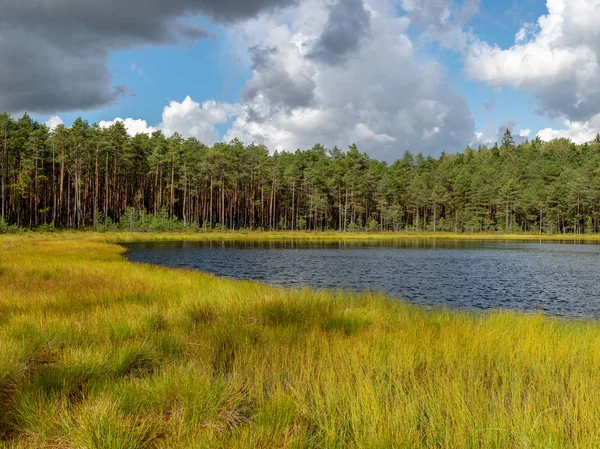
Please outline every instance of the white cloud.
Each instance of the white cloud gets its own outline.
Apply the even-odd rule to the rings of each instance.
[[[587,120],[598,111],[600,100],[600,29],[597,25],[600,21],[600,0],[547,0],[548,14],[540,17],[536,25],[527,24],[516,34],[514,45],[506,50],[473,38],[466,53],[465,70],[473,78],[486,82],[492,86],[510,86],[533,93],[539,101],[541,111],[554,116],[563,116],[573,120]]]
[[[589,121],[572,121],[566,120],[563,122],[564,128],[560,129],[547,128],[540,130],[537,134],[542,140],[547,141],[558,138],[567,138],[578,144],[593,141],[600,129],[600,114],[596,114]]]
[[[526,40],[527,35],[527,31],[524,27],[520,29],[515,36],[515,43],[518,44],[519,44]]]
[[[109,121],[101,121],[98,126],[105,128],[112,126],[117,121],[122,122],[131,136],[143,133],[149,135],[158,130],[169,136],[177,132],[185,138],[193,137],[210,146],[221,139],[214,125],[225,124],[239,111],[239,106],[213,101],[207,101],[202,104],[196,102],[188,95],[182,102],[172,101],[164,109],[162,115],[162,122],[156,126],[149,126],[145,120],[128,118],[124,119],[119,118]]]
[[[475,147],[482,145],[486,145],[493,144],[497,139],[497,128],[494,127],[493,123],[489,122],[485,125],[483,130],[475,132],[472,139],[471,138],[470,146]]]
[[[438,41],[440,45],[448,48],[459,49],[464,49],[468,41],[468,34],[463,29],[463,27],[479,9],[479,0],[465,0],[460,4],[453,0],[402,0],[398,3],[406,12],[412,23],[423,26],[425,26],[425,36]]]
[[[128,118],[124,119],[120,118],[115,118],[114,120],[108,121],[100,121],[98,125],[102,128],[107,128],[111,126],[117,122],[122,122],[129,135],[134,136],[138,134],[151,134],[158,129],[148,125],[145,120]]]
[[[50,117],[45,123],[45,124],[50,130],[54,130],[58,126],[64,124],[64,123],[61,117],[55,115],[55,116]]]
[[[523,44],[530,40],[532,37],[535,38],[535,34],[538,30],[537,24],[531,23],[525,23],[519,30],[515,36],[515,44]]]
[[[407,32],[411,21],[408,17],[397,17],[397,0],[369,0],[365,8],[369,16],[369,27],[357,45],[344,46],[343,57],[335,60],[314,56],[315,47],[320,44],[332,10],[330,0],[304,0],[294,7],[239,23],[227,30],[233,53],[253,71],[251,77],[243,88],[240,100],[235,104],[211,102],[198,103],[188,96],[182,102],[172,101],[163,110],[161,123],[155,127],[169,135],[176,131],[185,137],[195,137],[209,145],[220,139],[218,126],[229,126],[222,140],[237,138],[245,142],[265,143],[271,150],[293,150],[320,143],[328,147],[343,147],[355,143],[375,157],[387,160],[397,159],[406,149],[427,154],[461,150],[474,134],[474,123],[466,101],[449,86],[444,68],[435,62],[428,62],[417,56]],[[466,0],[461,11],[452,10],[447,18],[443,5],[438,20],[445,32],[455,30],[458,16],[476,8],[477,0]],[[427,9],[434,7],[437,0],[430,0],[424,9],[407,0],[405,6],[418,16],[425,18]],[[337,48],[334,44],[347,30],[339,30],[336,39],[328,39],[329,51]],[[152,128],[144,124],[140,129]]]
[[[417,63],[412,43],[406,34],[410,21],[405,17],[395,17],[393,0],[371,0],[367,9],[370,13],[371,27],[360,46],[341,64],[331,64],[309,56],[327,21],[328,2],[324,0],[308,0],[283,19],[271,16],[240,26],[232,40],[236,41],[253,35],[253,30],[261,29],[261,39],[247,42],[250,47],[260,45],[251,52],[253,74],[244,91],[241,110],[226,135],[226,140],[238,136],[242,141],[263,143],[272,149],[296,150],[320,143],[329,147],[336,145],[343,147],[355,142],[365,151],[378,158],[389,160],[397,159],[405,149],[430,154],[461,149],[472,137],[474,124],[466,102],[448,87],[444,69],[436,63]]]
[[[394,137],[390,136],[386,134],[376,134],[373,130],[363,123],[358,123],[355,128],[351,136],[357,143],[370,140],[380,143],[393,143],[398,140]]]
[[[266,144],[271,150],[290,151],[300,148],[308,148],[317,143],[323,143],[327,145],[334,145],[328,140],[328,136],[336,135],[342,125],[339,121],[336,111],[318,108],[297,108],[288,112],[284,110],[279,110],[270,114],[266,120],[254,120],[247,110],[237,118],[225,136],[226,141],[236,138],[248,143],[253,142]]]
[[[530,136],[531,132],[531,130],[526,128],[527,129],[522,129],[519,131],[519,135],[520,137],[524,137],[526,138]]]
[[[200,141],[208,145],[212,145],[219,140],[219,134],[215,128],[215,125],[225,124],[239,111],[239,107],[225,103],[218,103],[215,101],[207,101],[201,104],[193,100],[188,95],[182,102],[172,101],[163,111],[162,122],[158,127],[167,135],[177,132],[186,137],[195,137]]]

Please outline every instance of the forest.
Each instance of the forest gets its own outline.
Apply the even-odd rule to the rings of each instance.
[[[545,142],[538,138],[516,145],[508,129],[499,144],[469,148],[457,154],[442,154],[437,158],[398,149],[400,158],[391,164],[371,158],[353,145],[345,150],[316,145],[310,149],[270,153],[266,146],[235,141],[207,146],[195,139],[161,133],[130,135],[120,121],[106,129],[79,118],[69,127],[60,125],[52,131],[26,114],[20,118],[0,114],[0,232],[26,228],[92,229],[99,231],[121,228],[154,231],[179,229],[298,230],[477,232],[590,234],[600,232],[600,138],[578,146],[566,138]]]

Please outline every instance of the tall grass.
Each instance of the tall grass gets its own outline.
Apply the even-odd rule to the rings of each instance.
[[[45,236],[0,237],[0,448],[275,448],[592,448],[600,445],[600,324],[593,321],[572,321],[504,312],[481,314],[443,310],[429,311],[378,295],[278,289],[256,283],[223,279],[204,274],[131,264],[123,258],[124,248],[106,241],[134,238],[124,234],[104,236],[71,233]]]
[[[476,232],[470,233],[406,231],[392,232],[352,232],[330,231],[288,231],[234,230],[224,231],[192,228],[194,229],[174,231],[129,231],[125,229],[100,232],[69,230],[55,230],[51,231],[20,229],[13,237],[17,236],[21,239],[27,238],[68,239],[78,238],[83,234],[87,240],[117,243],[121,242],[172,241],[272,241],[306,240],[331,241],[365,241],[416,240],[483,240],[557,242],[588,242],[600,243],[600,234],[553,234],[525,233],[513,234]],[[10,234],[3,237],[9,238]]]
[[[439,232],[393,232],[351,233],[335,231],[329,232],[320,232],[260,231],[245,232],[237,231],[230,231],[224,232],[213,231],[209,232],[154,233],[126,232],[119,232],[88,234],[109,242],[164,241],[182,240],[201,241],[287,241],[291,240],[308,241],[366,241],[421,240],[488,240],[511,241],[558,242],[588,242],[593,243],[600,242],[600,234],[522,234],[478,233],[471,234],[463,233]]]

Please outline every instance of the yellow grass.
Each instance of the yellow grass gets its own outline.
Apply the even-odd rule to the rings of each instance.
[[[600,324],[594,321],[572,321],[502,312],[481,315],[443,310],[429,311],[378,295],[279,289],[251,282],[226,280],[199,273],[132,264],[123,258],[124,249],[111,242],[160,239],[340,238],[340,234],[256,234],[166,235],[60,233],[0,237],[0,447],[9,448],[302,448],[600,448]],[[359,238],[394,238],[398,235],[386,234]]]
[[[505,234],[477,233],[473,234],[442,232],[391,232],[369,233],[321,232],[291,232],[287,231],[277,232],[267,231],[263,232],[257,231],[245,233],[232,231],[228,232],[186,233],[155,233],[117,232],[94,235],[98,238],[114,242],[154,241],[161,240],[307,240],[330,240],[337,241],[344,240],[367,241],[411,240],[416,239],[427,240],[431,239],[474,240],[498,240],[551,242],[555,241],[566,242],[600,242],[600,234]]]

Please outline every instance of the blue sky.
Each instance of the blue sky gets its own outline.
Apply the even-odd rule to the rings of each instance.
[[[20,107],[20,96],[0,95],[0,106],[14,114],[27,110],[40,121],[71,123],[78,115],[107,127],[116,118],[126,119],[130,132],[174,131],[212,144],[214,140],[238,138],[267,144],[271,149],[290,150],[318,143],[343,146],[353,143],[377,157],[392,160],[407,149],[428,154],[462,150],[467,144],[474,146],[496,140],[502,128],[511,127],[514,134],[532,138],[538,133],[542,138],[567,137],[580,142],[590,138],[600,120],[594,105],[600,94],[593,86],[600,78],[596,57],[600,46],[587,24],[599,20],[600,0],[517,0],[509,3],[489,0],[271,0],[249,6],[243,14],[208,5],[181,8],[147,4],[147,16],[137,17],[136,27],[103,34],[107,25],[94,17],[82,26],[83,33],[89,32],[89,55],[76,58],[69,85],[65,79],[64,96],[75,90],[78,94],[53,107],[51,102],[34,100],[50,95],[36,86]],[[45,38],[55,32],[56,40],[49,43],[65,62],[74,55],[57,30],[37,29]],[[64,70],[39,62],[39,71],[65,78]],[[102,11],[102,0],[93,5],[110,20],[111,10]],[[18,67],[0,69],[16,79]],[[142,23],[160,29],[153,35]],[[46,79],[37,83],[52,89],[52,83]]]
[[[517,90],[505,87],[500,90],[491,88],[484,83],[468,80],[462,73],[462,65],[458,63],[451,69],[463,80],[464,86],[461,91],[467,97],[477,123],[477,129],[483,130],[489,121],[499,125],[512,122],[517,122],[518,127],[538,130],[550,125],[556,125],[555,121],[535,113],[536,108],[535,99],[523,94]],[[524,23],[536,22],[539,17],[547,13],[546,2],[542,0],[524,0],[511,2],[497,1],[485,1],[481,3],[479,11],[469,25],[477,36],[489,43],[496,44],[502,48],[510,48],[515,42],[515,36]],[[483,114],[479,112],[484,104],[491,99],[493,106],[488,114]]]

